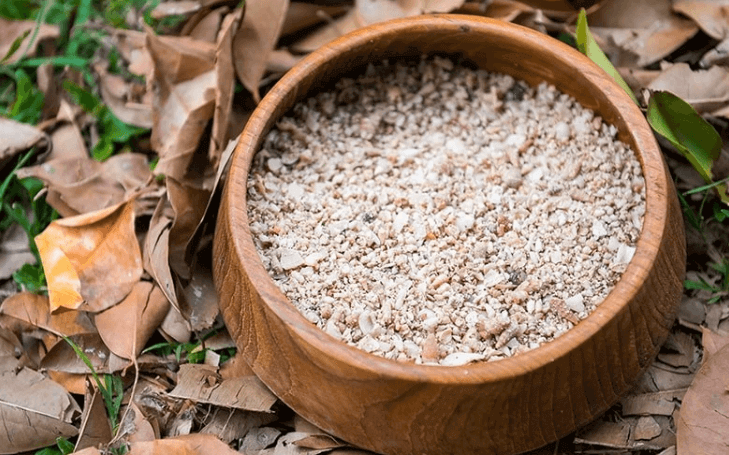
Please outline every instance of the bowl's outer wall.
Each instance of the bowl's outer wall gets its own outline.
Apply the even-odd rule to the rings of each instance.
[[[680,300],[685,263],[683,222],[674,189],[658,147],[640,111],[610,78],[583,56],[562,43],[524,28],[482,18],[443,15],[426,16],[369,27],[318,50],[289,72],[264,99],[247,124],[234,155],[218,217],[214,246],[214,275],[224,319],[248,364],[276,395],[305,418],[333,434],[361,447],[387,454],[513,454],[533,449],[558,439],[597,417],[626,392],[651,362],[668,333]],[[423,53],[458,54],[482,68],[502,72],[535,84],[547,80],[619,128],[619,136],[636,150],[646,178],[647,207],[644,225],[634,258],[615,289],[590,316],[554,342],[507,360],[452,368],[408,365],[375,357],[336,341],[306,321],[284,296],[264,270],[251,239],[246,211],[247,177],[251,160],[271,126],[297,101],[326,86],[346,72],[365,63],[402,55],[417,56]]]

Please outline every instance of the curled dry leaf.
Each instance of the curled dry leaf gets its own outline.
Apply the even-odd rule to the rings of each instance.
[[[98,374],[110,374],[127,367],[132,364],[110,352],[98,334],[81,334],[68,337],[86,356]],[[69,343],[61,338],[50,350],[41,363],[41,367],[50,370],[79,374],[87,374],[91,372],[86,364],[76,353]]]
[[[189,435],[179,436],[169,439],[132,443],[128,455],[166,455],[170,454],[183,455],[208,455],[212,454],[223,455],[240,455],[239,453],[213,435],[207,434],[191,434]]]
[[[44,160],[48,162],[63,159],[87,159],[89,156],[85,142],[76,119],[79,107],[70,105],[65,99],[61,99],[55,124],[49,133],[51,138],[52,146],[50,153]]]
[[[242,440],[251,429],[274,422],[278,417],[274,414],[246,411],[217,407],[213,409],[213,414],[199,433],[215,435],[226,443],[230,443],[235,440]]]
[[[702,0],[678,0],[673,2],[673,10],[691,19],[709,36],[717,40],[722,40],[726,38],[729,30],[729,21],[727,17],[726,3],[722,1]]]
[[[59,336],[69,336],[87,333],[96,333],[96,328],[86,312],[67,309],[60,309],[54,313],[50,313],[49,301],[48,297],[27,292],[22,292],[5,299],[0,306],[0,314],[12,317],[27,324],[28,330],[40,328]]]
[[[729,453],[729,440],[726,436],[729,432],[729,395],[727,387],[727,371],[729,371],[729,347],[725,346],[710,356],[700,369],[684,397],[679,417],[677,423],[677,452],[683,454],[702,455]]]
[[[152,441],[159,438],[159,429],[154,427],[132,400],[129,405],[130,407],[129,411],[124,414],[126,417],[125,421],[120,424],[119,434],[125,435],[127,440],[131,443],[148,441]]]
[[[232,59],[233,51],[233,38],[237,31],[243,14],[243,8],[237,8],[234,12],[225,16],[217,41],[217,46],[215,56],[215,69],[217,81],[215,88],[215,106],[208,158],[216,166],[220,159],[220,155],[227,144],[227,136],[235,84],[235,73]]]
[[[153,70],[153,65],[152,58],[145,45],[147,35],[143,32],[133,30],[115,29],[112,35],[112,41],[114,45],[128,64],[128,70],[133,74],[141,76],[148,76],[148,86],[151,82],[151,77]]]
[[[33,126],[15,121],[11,119],[0,117],[0,137],[4,138],[0,145],[0,165],[19,153],[28,149],[38,144],[43,140],[47,140],[47,136],[40,130]]]
[[[129,199],[148,184],[152,176],[145,154],[125,153],[113,156],[102,163],[87,157],[80,158],[52,160],[40,165],[20,169],[17,174],[19,178],[34,177],[42,179],[48,188],[47,202],[63,216],[68,217],[100,210],[116,205]]]
[[[647,87],[652,90],[663,90],[668,91],[681,98],[692,106],[699,114],[712,113],[726,107],[729,102],[729,70],[719,66],[714,66],[707,70],[701,70],[693,71],[687,63],[677,63],[664,70]],[[729,110],[725,110],[728,114]]]
[[[729,344],[729,334],[725,333],[719,333],[712,331],[705,327],[702,327],[702,344],[704,351],[704,356],[703,360],[704,362],[710,358],[714,354]]]
[[[168,1],[160,3],[152,10],[151,15],[154,19],[160,19],[171,16],[182,15],[188,15],[200,10],[203,7],[202,2],[194,0],[180,0],[176,1]]]
[[[678,48],[698,31],[696,24],[673,13],[671,0],[654,0],[637,2],[630,0],[612,0],[605,3],[589,17],[590,28],[594,35],[602,39],[601,46],[608,45],[603,48],[617,66],[630,66],[626,64],[632,60],[633,66],[642,67],[658,61]],[[620,57],[615,55],[616,47],[631,55]]]
[[[134,203],[130,202],[76,217],[55,220],[35,239],[47,278],[51,312],[61,307],[94,312],[101,311],[117,303],[126,296],[140,279],[142,272],[141,254],[134,228]]]
[[[99,334],[109,350],[120,357],[127,359],[136,358],[142,350],[151,336],[162,322],[169,309],[170,305],[166,297],[158,287],[149,282],[139,281],[134,286],[129,294],[118,304],[102,312],[96,314],[95,321]]]
[[[32,42],[31,38],[36,27],[36,21],[16,21],[0,17],[0,59],[3,59],[11,49],[15,40],[27,33],[28,35],[22,42],[17,50],[4,64],[14,63],[19,59],[21,55],[30,56],[34,56],[37,47],[40,42],[46,39],[57,39],[59,36],[59,29],[57,25],[41,24],[38,30],[36,38]]]
[[[484,9],[480,3],[466,3],[455,12],[465,14],[479,15],[507,22],[512,22],[518,17],[523,14],[534,13],[534,9],[526,4],[515,0],[495,0],[485,5]]]
[[[336,17],[342,15],[351,8],[347,5],[319,5],[311,3],[296,1],[292,1],[289,5],[282,27],[280,34],[283,36],[288,35]]]
[[[185,364],[180,366],[177,386],[170,392],[171,396],[195,401],[244,410],[262,412],[270,412],[272,406],[276,400],[275,396],[256,376],[252,376],[224,379],[219,375],[216,367],[199,364]]]
[[[113,74],[107,73],[105,69],[97,65],[96,70],[99,75],[100,87],[101,96],[104,102],[109,108],[115,116],[125,123],[144,128],[150,128],[153,126],[151,101],[150,97],[146,96],[146,90],[141,84],[134,82],[127,82],[123,77]]]
[[[210,11],[204,10],[200,11],[191,17],[185,24],[180,34],[183,36],[188,36],[195,40],[204,41],[212,43],[216,43],[218,34],[224,17],[230,9],[226,6]]]
[[[169,263],[169,246],[170,230],[173,223],[174,213],[168,197],[168,193],[164,193],[160,199],[151,219],[149,229],[146,235],[144,246],[144,268],[154,279],[175,309],[180,313],[180,305],[178,300],[175,281]]]
[[[41,374],[26,367],[20,368],[17,360],[10,356],[0,357],[0,414],[4,430],[0,432],[0,454],[8,454],[28,451],[54,444],[57,437],[73,437],[79,432],[72,424],[73,418],[81,412],[76,402],[64,388]]]
[[[253,96],[257,103],[260,99],[259,84],[264,75],[269,54],[273,50],[280,35],[290,0],[247,0],[245,7],[245,14],[243,22],[235,35],[233,42],[233,54],[236,73],[242,84]]]
[[[429,12],[434,13],[440,13],[449,12],[462,6],[466,2],[462,0],[356,0],[354,8],[340,18],[317,30],[292,46],[292,50],[303,53],[310,52],[335,39],[347,33],[368,25],[393,19],[407,17]]]
[[[84,401],[84,407],[81,418],[81,425],[79,429],[79,435],[75,447],[76,451],[91,447],[101,446],[110,442],[112,438],[112,429],[107,415],[103,398],[97,388],[91,385],[90,381],[87,380]]]
[[[215,69],[215,45],[206,42],[193,40],[187,37],[158,37],[148,28],[147,35],[147,45],[154,63],[153,81],[156,87],[153,108],[152,146],[159,153],[159,161],[155,169],[155,173],[173,177],[182,181],[188,173],[188,168],[209,120],[213,117],[215,105],[217,77]]]

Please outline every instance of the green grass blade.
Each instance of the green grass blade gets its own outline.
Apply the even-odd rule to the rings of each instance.
[[[620,85],[636,104],[640,105],[633,92],[600,48],[588,28],[585,9],[584,8],[579,11],[576,32],[576,40],[578,49],[595,63],[616,81]]]
[[[10,48],[4,57],[0,60],[0,64],[4,63],[14,55],[20,47],[23,41],[27,38],[31,31],[32,30],[26,30],[23,34],[15,39],[12,44]]]

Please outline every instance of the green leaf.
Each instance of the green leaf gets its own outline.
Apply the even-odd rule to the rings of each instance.
[[[44,104],[44,96],[42,92],[36,88],[28,75],[22,69],[18,69],[14,72],[14,76],[16,83],[16,98],[9,113],[9,117],[20,122],[32,124],[36,124],[40,118],[42,109]]]
[[[577,48],[601,68],[621,86],[636,104],[640,104],[635,95],[627,84],[600,48],[589,30],[587,22],[585,9],[583,7],[579,13],[577,22],[576,35]]]
[[[25,290],[34,293],[39,293],[45,290],[46,286],[46,281],[43,267],[39,264],[25,264],[20,269],[13,273],[13,278],[14,280],[21,290]]]
[[[4,57],[0,60],[0,64],[4,63],[14,55],[20,47],[22,43],[30,34],[31,30],[26,30],[23,34],[15,39],[12,44],[10,48]]]
[[[75,445],[66,439],[60,437],[56,439],[56,443],[58,447],[63,455],[68,455],[74,452],[75,446]]]
[[[654,91],[649,100],[646,116],[649,123],[654,130],[669,141],[678,151],[682,153],[707,183],[712,183],[713,177],[711,169],[714,161],[721,154],[722,140],[717,131],[695,111],[692,106],[670,92],[662,91]],[[718,185],[717,189],[720,196],[725,202],[729,202],[729,197],[726,196],[726,185]]]
[[[701,281],[685,280],[684,285],[685,289],[692,290],[703,290],[713,292],[717,290],[712,286],[702,280]]]

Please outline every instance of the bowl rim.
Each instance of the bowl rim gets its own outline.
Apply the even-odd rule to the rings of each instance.
[[[333,337],[307,320],[273,281],[257,254],[241,262],[241,269],[250,276],[249,266],[257,278],[265,277],[254,284],[263,304],[299,338],[311,347],[334,360],[389,379],[440,384],[450,383],[471,384],[509,380],[516,376],[532,372],[568,355],[571,351],[588,342],[604,327],[623,313],[637,294],[656,260],[659,250],[657,246],[665,235],[670,183],[659,147],[640,109],[618,85],[594,63],[578,51],[555,39],[526,27],[478,16],[451,14],[429,14],[388,21],[367,26],[338,38],[308,55],[284,75],[265,96],[252,114],[241,135],[231,160],[225,192],[230,191],[230,182],[239,181],[247,186],[252,158],[261,146],[257,142],[279,103],[293,91],[297,95],[298,85],[309,72],[317,70],[331,58],[342,52],[362,46],[385,35],[405,32],[414,27],[439,27],[475,31],[483,36],[503,35],[507,38],[528,38],[535,52],[545,52],[557,58],[556,65],[569,64],[583,76],[588,84],[606,92],[616,114],[622,117],[645,179],[646,209],[634,256],[612,290],[590,315],[555,339],[523,353],[503,359],[452,366],[417,364],[388,359],[366,352]],[[244,259],[246,251],[257,252],[248,224],[247,203],[241,209],[231,197],[224,197],[222,201],[229,215],[227,221],[233,248],[229,253]],[[246,152],[252,148],[247,161],[243,160]]]

